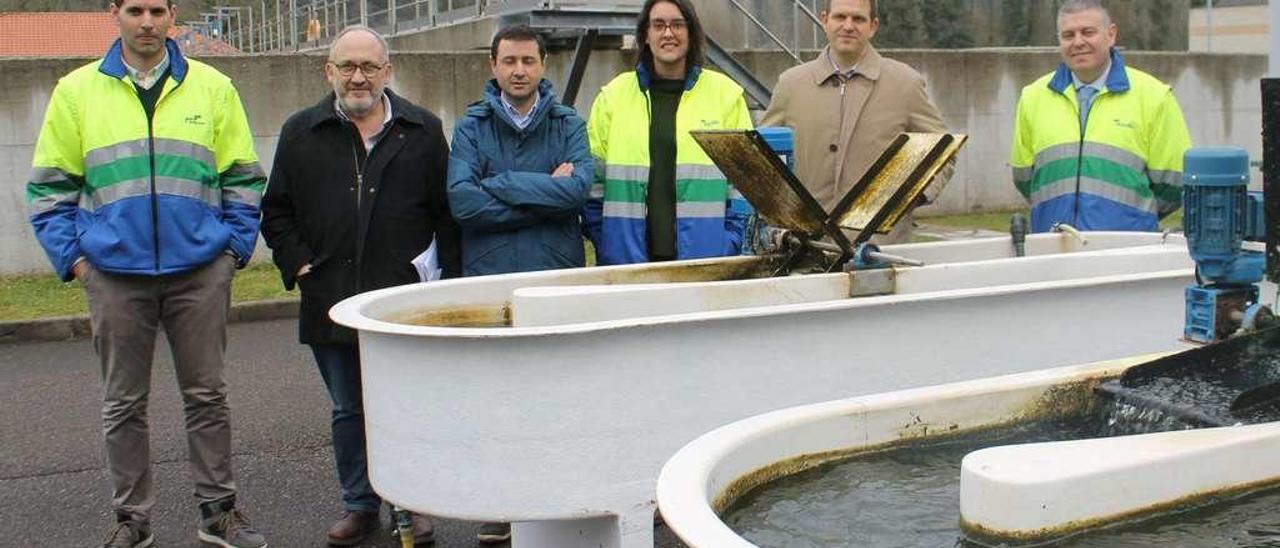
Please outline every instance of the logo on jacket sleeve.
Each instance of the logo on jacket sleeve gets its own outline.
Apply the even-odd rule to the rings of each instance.
[[[184,118],[185,123],[193,125],[205,125],[206,123],[201,114],[195,114]]]
[[[703,119],[699,121],[702,129],[713,129],[721,127],[721,121],[716,119]]]

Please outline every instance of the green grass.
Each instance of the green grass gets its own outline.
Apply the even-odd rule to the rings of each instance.
[[[57,316],[87,314],[87,304],[79,282],[62,283],[54,275],[23,275],[0,277],[0,321],[24,320]],[[257,263],[237,272],[232,285],[232,301],[237,302],[297,296],[297,291],[285,292],[275,267],[269,263]]]
[[[53,275],[0,276],[0,321],[22,320],[58,316],[85,314],[88,308],[79,282],[62,283]],[[262,261],[237,272],[232,287],[232,302],[240,302],[297,296],[297,291],[287,292],[283,289],[278,273],[273,265]],[[921,223],[960,229],[982,229],[1003,232],[1008,232],[1010,214],[1014,213],[1010,211],[918,218]],[[1181,230],[1181,209],[1161,222],[1161,228]],[[595,252],[589,241],[585,245],[588,266],[595,265]],[[915,241],[925,241],[918,237]]]
[[[1001,212],[990,212],[932,217],[917,217],[916,222],[929,225],[933,225],[959,229],[979,229],[1002,232],[1008,232],[1010,223],[1010,216],[1017,211],[1005,211]],[[1023,215],[1027,215],[1027,210],[1020,210]]]
[[[918,217],[916,221],[924,224],[941,226],[960,229],[982,229],[1008,233],[1011,215],[1016,212],[1021,212],[1024,216],[1028,214],[1028,210],[1022,210],[928,217]],[[1182,230],[1182,210],[1178,209],[1159,223],[1161,229],[1178,231]]]

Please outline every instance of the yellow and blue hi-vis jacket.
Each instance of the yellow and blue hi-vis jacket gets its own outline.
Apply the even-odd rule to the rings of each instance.
[[[1190,146],[1190,137],[1181,111],[1170,87],[1144,72],[1126,66],[1120,54],[1113,50],[1105,89],[1096,95],[1083,128],[1071,72],[1065,64],[1024,88],[1018,106],[1010,161],[1017,190],[1030,201],[1033,232],[1049,231],[1055,223],[1064,222],[1082,230],[1156,231],[1157,221],[1180,207],[1183,155]]]
[[[651,106],[649,93],[651,77],[642,62],[635,71],[618,76],[600,91],[591,110],[588,128],[591,151],[595,159],[595,180],[584,213],[585,228],[596,249],[598,265],[641,263],[648,261],[646,200],[650,166],[649,137]],[[678,260],[739,254],[746,217],[751,208],[689,134],[692,129],[751,129],[753,125],[740,86],[722,74],[695,66],[689,71],[676,115],[676,249]]]
[[[170,69],[150,123],[123,61],[119,39],[103,58],[63,76],[52,93],[34,155],[32,176],[27,186],[28,211],[37,237],[62,280],[70,280],[72,265],[82,256],[97,270],[132,275],[165,275],[195,269],[230,251],[242,265],[254,251],[260,219],[259,205],[265,182],[239,95],[228,78],[206,64],[184,58],[175,41],[166,40]]]

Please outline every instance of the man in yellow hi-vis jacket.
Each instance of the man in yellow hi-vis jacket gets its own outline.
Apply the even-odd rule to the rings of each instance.
[[[231,468],[231,434],[223,371],[230,284],[234,269],[244,265],[254,250],[259,223],[259,202],[265,183],[239,96],[228,78],[207,65],[186,58],[167,34],[177,11],[167,0],[112,0],[111,11],[121,35],[104,57],[65,75],[54,89],[36,148],[27,196],[30,218],[38,239],[62,280],[79,279],[85,288],[104,387],[103,425],[115,521],[102,546],[149,546],[153,540],[149,519],[156,498],[149,455],[147,413],[151,366],[157,329],[162,325],[173,352],[175,372],[183,399],[191,470],[201,514],[198,535],[202,541],[237,548],[266,546],[264,538],[252,529],[235,504],[236,489]]]
[[[1054,71],[1024,88],[1019,100],[1010,161],[1017,190],[1030,200],[1033,232],[1049,231],[1058,222],[1083,230],[1157,231],[1157,221],[1179,208],[1183,155],[1190,146],[1190,138],[1179,106],[1170,87],[1144,72],[1126,66],[1123,57],[1114,48],[1118,29],[1098,0],[1070,0],[1062,6],[1057,20],[1063,63]]]

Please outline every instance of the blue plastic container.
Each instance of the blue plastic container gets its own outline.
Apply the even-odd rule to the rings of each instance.
[[[789,170],[794,171],[795,167],[795,157],[794,134],[793,129],[786,127],[760,127],[757,131],[774,152],[778,154],[779,157]]]

